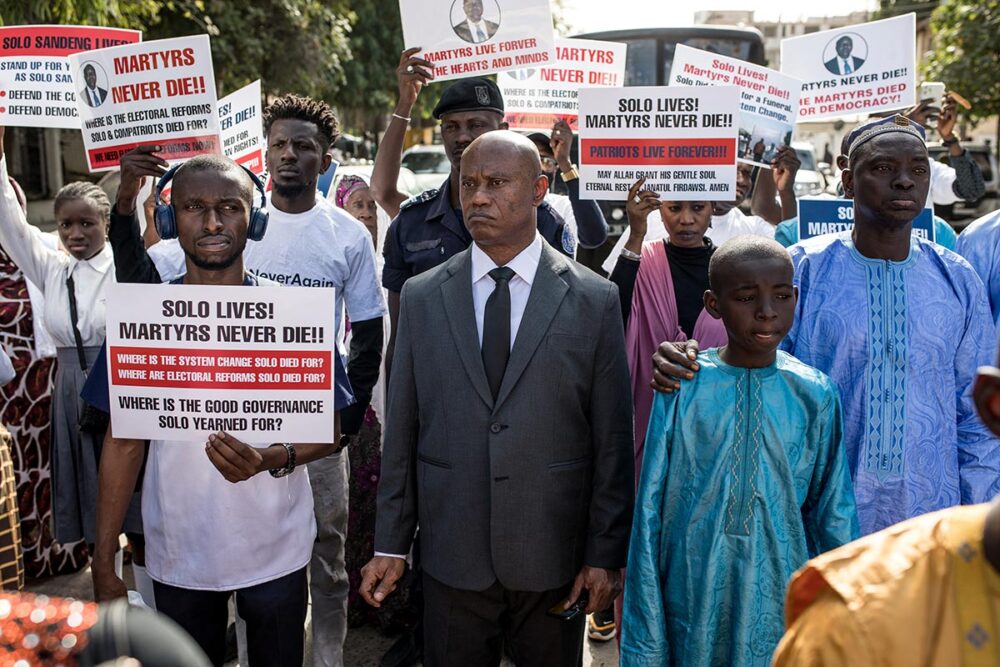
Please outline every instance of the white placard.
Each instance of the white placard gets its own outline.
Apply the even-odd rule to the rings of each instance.
[[[334,432],[334,362],[336,329],[334,323],[334,290],[330,288],[291,289],[277,287],[111,284],[107,297],[107,340],[112,424],[117,437],[165,440],[203,440],[209,434],[223,430],[247,442],[333,442]]]
[[[505,71],[498,74],[497,79],[505,104],[505,119],[512,129],[551,129],[557,120],[566,120],[574,131],[578,131],[578,90],[583,87],[623,87],[627,44],[614,42],[556,38],[555,43],[555,61],[550,65],[532,68]]]
[[[221,139],[224,154],[259,176],[265,172],[266,168],[264,151],[266,147],[263,134],[261,99],[261,83],[259,79],[217,101]]]
[[[77,93],[67,56],[71,54],[141,41],[140,31],[111,28],[63,25],[26,25],[0,28],[0,126],[12,126],[79,129],[81,125],[76,99]],[[99,97],[107,94],[107,89],[95,89],[94,93]]]
[[[897,17],[785,39],[781,43],[781,72],[803,80],[799,121],[813,121],[906,108],[916,103],[915,69],[915,14],[911,13]]]
[[[730,201],[736,199],[736,173],[739,90],[733,86],[703,87],[663,87],[585,88],[580,91],[580,157],[581,197],[589,199],[623,200],[630,186],[640,178],[647,178],[644,188],[659,192],[665,200],[687,200]]]
[[[217,102],[209,39],[206,34],[102,49],[68,56],[78,95],[78,109],[83,125],[84,144],[91,172],[117,169],[121,155],[139,145],[156,144],[163,148],[158,154],[169,162],[177,162],[198,154],[222,152],[217,115]],[[109,91],[105,98],[95,101],[88,99],[85,79],[92,70],[95,74],[97,87]]]
[[[435,81],[486,75],[510,69],[538,66],[554,62],[552,21],[549,0],[453,0],[447,3],[436,0],[399,0],[405,48],[422,47],[421,57],[435,64]]]
[[[739,160],[768,168],[779,148],[790,145],[798,112],[799,97],[802,85],[801,81],[765,67],[677,44],[668,85],[698,86],[709,85],[725,85],[736,86],[740,89],[739,138],[738,150]]]

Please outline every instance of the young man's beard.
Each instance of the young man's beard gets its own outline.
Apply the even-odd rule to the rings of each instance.
[[[316,187],[314,183],[279,184],[272,180],[272,188],[276,194],[284,198],[292,199],[301,195]]]
[[[245,242],[242,247],[235,249],[232,254],[224,258],[217,260],[204,260],[191,253],[185,252],[186,255],[196,267],[205,270],[224,270],[229,268],[241,257],[245,247]]]

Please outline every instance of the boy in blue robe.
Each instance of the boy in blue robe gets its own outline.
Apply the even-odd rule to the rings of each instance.
[[[855,539],[860,534],[843,442],[840,404],[837,390],[827,376],[777,349],[793,323],[797,296],[789,254],[772,240],[742,236],[723,245],[711,259],[706,309],[725,324],[729,339],[727,346],[699,354],[700,372],[678,392],[656,395],[649,424],[626,575],[621,651],[621,667],[673,665],[767,666],[783,631],[784,588],[790,576],[811,557]]]

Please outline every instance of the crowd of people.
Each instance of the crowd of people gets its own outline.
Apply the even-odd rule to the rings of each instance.
[[[498,665],[505,654],[519,667],[581,665],[584,637],[619,641],[622,666],[920,664],[997,663],[1000,542],[1000,483],[1000,370],[994,367],[1000,306],[1000,211],[981,218],[958,237],[942,219],[934,242],[914,236],[911,225],[926,203],[980,198],[983,178],[954,135],[957,109],[952,99],[860,124],[845,137],[838,157],[844,197],[854,201],[853,229],[799,242],[794,179],[800,163],[791,147],[778,147],[768,169],[739,164],[733,201],[668,201],[639,179],[626,194],[627,227],[599,273],[573,261],[577,250],[607,244],[610,229],[595,201],[582,200],[570,126],[561,120],[548,133],[507,130],[502,94],[489,78],[465,78],[445,88],[433,110],[452,169],[441,186],[409,199],[397,189],[401,151],[417,98],[433,77],[433,65],[410,48],[399,57],[397,101],[370,178],[343,176],[329,200],[316,190],[340,130],[328,103],[289,93],[269,103],[263,117],[269,185],[228,158],[204,154],[171,168],[158,145],[143,145],[121,156],[121,184],[113,200],[89,182],[71,183],[54,200],[58,240],[30,224],[0,146],[0,247],[33,288],[57,357],[50,418],[53,534],[62,543],[86,543],[97,607],[0,597],[4,645],[23,652],[25,619],[68,617],[75,650],[95,652],[110,627],[161,665],[177,650],[176,664],[225,664],[235,643],[242,664],[298,666],[306,660],[305,624],[310,603],[313,665],[342,665],[348,626],[368,622],[402,635],[381,664]],[[114,283],[336,288],[335,440],[321,443],[245,442],[222,431],[199,443],[118,438],[110,411],[104,292]],[[172,622],[162,626],[111,604],[125,596],[120,535],[127,535],[138,600]],[[8,588],[21,586],[15,518],[0,534],[1,575]],[[928,159],[924,126],[933,112],[952,167]],[[137,199],[150,180],[156,182],[145,207]],[[17,357],[7,380],[32,359]]]

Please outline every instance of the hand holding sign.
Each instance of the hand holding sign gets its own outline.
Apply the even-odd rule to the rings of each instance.
[[[234,484],[249,479],[263,470],[263,457],[261,452],[223,431],[209,436],[206,446],[206,453],[209,459],[227,481]]]
[[[772,169],[772,174],[777,192],[790,191],[793,187],[796,174],[801,166],[801,162],[792,148],[787,146],[782,146],[778,151],[771,163]]]
[[[431,82],[434,78],[433,72],[434,64],[427,60],[415,56],[423,47],[413,47],[403,51],[396,71],[399,91],[399,102],[397,106],[397,112],[402,111],[401,115],[408,116],[423,86]]]
[[[659,195],[651,190],[641,190],[647,178],[641,178],[629,188],[626,209],[630,233],[630,241],[637,238],[640,248],[647,230],[647,218],[652,211],[658,209],[661,203]]]
[[[167,170],[167,162],[153,153],[160,151],[161,147],[157,145],[147,145],[138,147],[124,154],[120,160],[121,178],[118,193],[116,199],[116,209],[119,214],[130,215],[135,209],[135,200],[141,189],[144,177],[151,177],[158,180]],[[154,191],[157,183],[153,183]]]
[[[568,122],[564,119],[560,119],[555,122],[552,131],[550,141],[550,146],[552,149],[554,158],[557,162],[561,172],[569,172],[573,167],[570,157],[570,151],[572,144],[573,136],[573,132]]]

